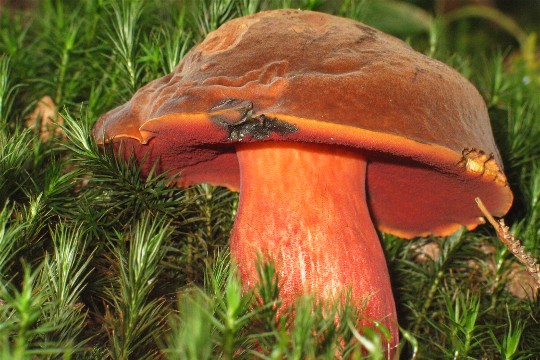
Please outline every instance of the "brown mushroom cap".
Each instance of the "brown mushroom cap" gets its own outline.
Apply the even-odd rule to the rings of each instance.
[[[476,89],[456,71],[413,50],[402,41],[355,21],[317,12],[285,9],[268,11],[230,21],[211,33],[183,59],[174,72],[141,88],[128,103],[102,116],[94,128],[95,137],[123,141],[126,151],[133,149],[139,158],[146,157],[144,167],[149,168],[157,159],[159,169],[183,172],[177,184],[183,186],[201,182],[239,188],[239,178],[235,147],[238,142],[263,141],[293,141],[330,144],[358,148],[369,160],[367,175],[367,194],[373,221],[379,229],[405,237],[431,234],[447,235],[462,225],[472,228],[483,221],[473,198],[480,196],[493,215],[502,216],[508,211],[513,198],[502,170],[502,163],[494,141],[485,103]]]

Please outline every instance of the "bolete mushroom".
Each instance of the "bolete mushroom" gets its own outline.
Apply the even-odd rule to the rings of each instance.
[[[407,238],[429,235],[448,235],[463,225],[472,230],[483,220],[474,200],[479,195],[494,215],[501,216],[510,208],[512,198],[493,137],[485,103],[475,88],[456,71],[413,50],[405,43],[359,22],[322,13],[288,9],[263,12],[228,21],[187,54],[173,73],[151,82],[139,90],[129,102],[103,115],[94,128],[94,137],[123,143],[124,157],[134,152],[147,171],[156,161],[158,170],[180,174],[176,185],[185,186],[202,182],[225,186],[240,191],[239,207],[231,239],[231,252],[238,265],[245,286],[251,286],[257,279],[255,263],[259,253],[274,262],[279,277],[284,305],[291,305],[300,294],[314,293],[323,298],[340,296],[347,288],[367,319],[380,320],[392,333],[391,347],[398,343],[396,311],[385,257],[374,226],[382,231]]]

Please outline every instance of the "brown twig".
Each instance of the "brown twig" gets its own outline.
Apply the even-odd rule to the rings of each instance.
[[[502,218],[497,221],[491,214],[478,196],[475,200],[479,208],[485,217],[496,230],[498,237],[514,255],[526,268],[528,272],[534,279],[536,283],[536,288],[540,290],[540,264],[538,264],[537,260],[530,255],[522,245],[520,240],[515,238],[510,232],[510,230]]]

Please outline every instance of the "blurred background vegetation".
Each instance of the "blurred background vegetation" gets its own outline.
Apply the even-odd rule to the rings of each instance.
[[[57,358],[94,359],[217,358],[332,358],[339,352],[345,358],[385,358],[376,333],[366,330],[363,335],[327,320],[309,298],[302,302],[297,319],[275,319],[276,290],[270,266],[261,270],[262,285],[257,299],[242,293],[226,252],[230,230],[234,219],[237,196],[224,189],[203,185],[187,189],[171,189],[163,176],[140,177],[136,163],[116,160],[110,148],[99,149],[88,131],[102,113],[127,101],[142,84],[171,72],[184,54],[210,31],[231,18],[270,8],[292,7],[322,11],[359,20],[405,40],[417,50],[453,66],[476,85],[486,100],[515,201],[506,221],[536,259],[540,256],[540,55],[538,45],[540,30],[540,1],[534,0],[199,0],[0,0],[0,265],[0,359]],[[496,237],[489,225],[471,232],[461,231],[446,238],[427,237],[408,241],[382,234],[398,307],[402,340],[400,358],[435,359],[513,359],[540,358],[540,305],[532,278]],[[342,324],[355,321],[353,311],[346,307],[336,310]]]

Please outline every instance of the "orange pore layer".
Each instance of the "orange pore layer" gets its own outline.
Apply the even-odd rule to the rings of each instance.
[[[292,305],[295,299],[303,294],[312,293],[323,299],[340,298],[348,288],[352,291],[352,300],[361,308],[366,319],[379,320],[389,329],[392,335],[391,346],[397,344],[398,338],[396,311],[385,258],[367,208],[365,192],[366,161],[360,153],[322,145],[283,143],[252,143],[237,146],[237,152],[240,168],[240,201],[231,241],[231,252],[237,263],[245,285],[250,286],[257,282],[256,259],[261,254],[272,260],[277,272],[281,289],[280,295],[285,306]]]

